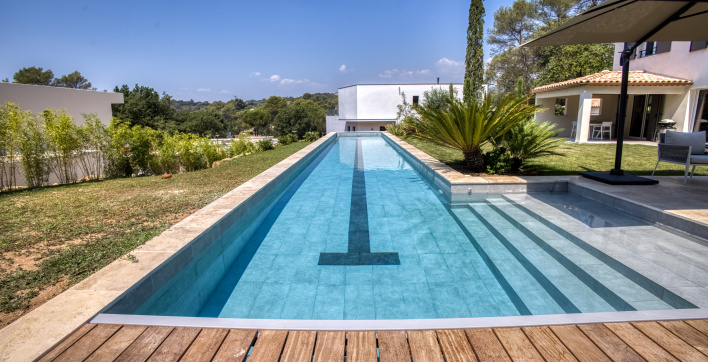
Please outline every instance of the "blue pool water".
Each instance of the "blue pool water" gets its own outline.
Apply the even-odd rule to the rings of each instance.
[[[539,215],[536,211],[502,195],[489,197],[478,202],[459,205],[448,205],[390,143],[380,136],[339,137],[299,175],[266,212],[250,238],[233,262],[224,261],[214,288],[194,288],[170,297],[164,292],[144,303],[134,314],[173,315],[232,318],[279,319],[385,319],[456,318],[689,308],[694,306]],[[190,278],[182,273],[163,288],[181,284]],[[627,216],[612,214],[618,221]],[[217,269],[206,265],[203,270]],[[192,305],[180,308],[180,303]]]

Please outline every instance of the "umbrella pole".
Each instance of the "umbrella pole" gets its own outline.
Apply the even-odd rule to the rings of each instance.
[[[628,86],[628,80],[630,59],[631,50],[629,44],[625,43],[621,56],[622,68],[622,72],[620,96],[619,103],[619,112],[617,118],[617,139],[615,161],[615,167],[611,169],[610,174],[619,176],[624,175],[624,171],[621,168],[621,164],[626,113]]]

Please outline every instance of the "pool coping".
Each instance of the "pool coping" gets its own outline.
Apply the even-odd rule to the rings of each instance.
[[[218,323],[211,318],[136,316],[99,314],[129,290],[149,276],[151,272],[203,235],[215,232],[213,226],[259,191],[267,187],[275,179],[328,143],[337,134],[331,133],[299,151],[191,215],[131,252],[138,262],[125,258],[118,259],[11,324],[0,330],[0,361],[33,360],[90,320],[99,323],[116,323],[116,317],[124,321],[142,319],[139,324],[145,325],[149,319],[157,323],[185,323],[199,320],[203,323]],[[480,195],[496,193],[564,192],[577,176],[537,176],[529,177],[503,176],[481,177],[464,175],[390,134],[382,134],[414,162],[414,167],[432,177],[441,191],[455,201],[471,200]],[[300,323],[302,329],[316,329],[318,324],[341,330],[381,328],[386,325],[391,329],[415,329],[471,327],[479,323],[492,323],[496,326],[521,325],[518,323],[547,324],[560,320],[559,324],[597,322],[596,318],[604,316],[612,321],[668,319],[708,318],[708,309],[660,311],[595,313],[595,318],[584,317],[592,314],[450,319],[366,321],[341,320],[335,321],[289,321],[288,329],[298,329],[295,324]],[[266,320],[261,328],[272,329],[286,320]],[[229,320],[229,323],[247,323],[235,328],[251,328],[255,320]],[[382,327],[362,327],[368,322]]]

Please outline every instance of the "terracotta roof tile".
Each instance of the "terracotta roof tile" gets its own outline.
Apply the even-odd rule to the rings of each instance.
[[[561,89],[577,87],[588,85],[599,86],[619,86],[621,83],[621,71],[615,71],[603,70],[601,72],[586,76],[548,85],[543,86],[533,89],[532,93],[537,93]],[[677,78],[641,71],[629,71],[629,86],[680,86],[693,84],[693,81]]]

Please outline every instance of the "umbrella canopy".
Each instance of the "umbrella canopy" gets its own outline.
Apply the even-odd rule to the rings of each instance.
[[[708,39],[708,0],[685,1],[669,0],[610,0],[575,17],[545,35],[521,45],[522,46],[540,46],[624,42],[625,46],[620,61],[622,65],[622,78],[617,125],[617,129],[623,130],[626,116],[627,90],[630,58],[637,46],[646,41],[704,41]],[[659,181],[624,174],[621,167],[623,132],[619,131],[617,139],[615,166],[610,172],[580,172],[583,176],[610,184],[655,184]]]
[[[574,17],[552,31],[540,37],[527,42],[520,46],[538,46],[625,42],[666,41],[703,41],[708,40],[708,0],[689,1],[655,0],[611,0]],[[685,11],[677,15],[681,10]],[[670,18],[676,16],[675,20]]]

